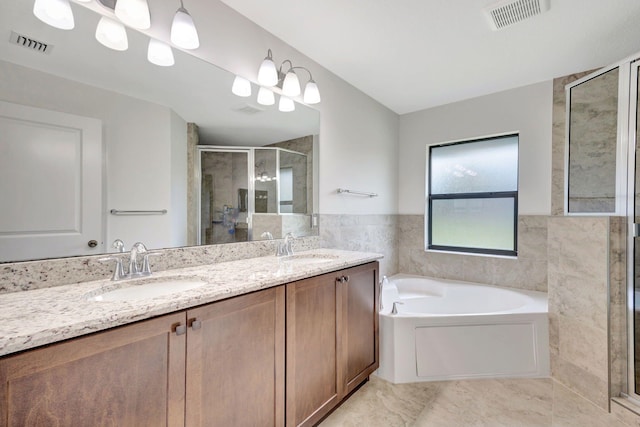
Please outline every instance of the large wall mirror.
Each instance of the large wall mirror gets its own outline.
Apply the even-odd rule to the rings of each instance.
[[[100,14],[72,2],[76,28],[68,32],[45,25],[32,14],[33,0],[7,0],[0,3],[0,27],[5,35],[0,44],[0,196],[0,262],[8,262],[111,252],[113,240],[122,239],[127,247],[140,240],[152,249],[276,238],[291,230],[296,235],[317,235],[319,111],[297,103],[293,112],[279,112],[277,107],[256,104],[257,87],[253,87],[253,97],[243,98],[230,93],[235,75],[174,48],[175,66],[160,67],[147,62],[148,37],[128,28],[129,50],[120,53],[98,44],[94,36]],[[232,169],[209,165],[203,174],[200,156],[207,148],[244,154],[244,167],[236,163],[236,174],[243,169],[245,180],[233,182]],[[211,186],[216,184],[229,186],[222,191]],[[42,51],[36,41],[47,45],[46,53]],[[220,199],[202,199],[216,193]],[[209,224],[199,222],[206,217]]]

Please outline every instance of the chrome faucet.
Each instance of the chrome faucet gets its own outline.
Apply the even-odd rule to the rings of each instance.
[[[111,280],[115,281],[126,278],[130,278],[140,276],[147,276],[152,274],[148,257],[160,255],[160,253],[154,252],[149,252],[145,245],[141,242],[137,242],[132,247],[129,254],[129,265],[127,274],[124,273],[123,262],[122,257],[115,255],[98,259],[102,262],[109,261],[115,261],[116,263],[114,271]],[[120,246],[115,244],[122,241],[118,239],[113,246],[120,251]],[[142,255],[142,267],[140,269],[138,257]]]
[[[284,240],[277,245],[276,254],[277,257],[289,256],[293,255],[293,251],[292,242],[296,239],[290,231],[285,236]]]

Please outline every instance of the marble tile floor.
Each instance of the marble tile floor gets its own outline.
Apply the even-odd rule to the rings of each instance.
[[[320,427],[482,427],[625,427],[629,426],[614,415],[604,411],[552,379],[496,379],[416,383],[394,385],[372,375],[370,380],[346,402],[321,423]]]

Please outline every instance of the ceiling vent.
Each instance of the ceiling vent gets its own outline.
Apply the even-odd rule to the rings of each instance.
[[[490,25],[493,30],[499,30],[548,11],[550,7],[550,0],[509,0],[496,3],[484,9]]]
[[[28,36],[22,35],[12,31],[10,35],[10,42],[12,43],[40,53],[50,54],[53,49],[53,45],[42,42],[34,39]]]
[[[233,110],[238,112],[250,115],[262,112],[265,110],[261,108],[250,104],[243,104],[234,108],[233,109]]]

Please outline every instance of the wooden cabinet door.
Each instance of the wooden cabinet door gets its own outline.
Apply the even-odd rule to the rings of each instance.
[[[165,316],[102,332],[0,359],[0,427],[55,426],[106,426],[133,427],[184,426],[184,380],[185,334],[175,334],[176,326],[185,325],[186,318],[184,312]]]
[[[189,327],[187,345],[186,425],[190,427],[272,426],[284,426],[284,285],[226,300],[187,311]]]
[[[347,279],[341,283],[343,299],[343,313],[344,325],[342,338],[343,342],[343,354],[345,391],[347,395],[379,367],[378,317],[379,295],[378,272],[378,263],[374,262],[345,270],[339,273]]]
[[[287,316],[287,350],[286,369],[287,375],[286,420],[287,426],[314,425],[336,405],[344,396],[342,366],[338,357],[342,352],[340,336],[342,309],[337,272],[327,274],[287,284],[286,312]]]

